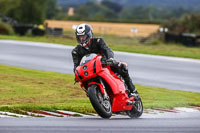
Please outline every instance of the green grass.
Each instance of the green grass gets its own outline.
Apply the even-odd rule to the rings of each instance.
[[[75,46],[76,44],[74,39],[70,37],[70,38],[59,37],[45,36],[19,36],[15,35],[11,36],[4,35],[0,35],[0,39],[11,40],[27,41],[40,42],[54,43],[59,44],[70,45],[74,46],[73,45]]]
[[[67,74],[63,74],[52,72],[34,70],[26,69],[15,67],[0,65],[0,110],[5,111],[17,112],[23,114],[27,114],[23,111],[45,110],[49,111],[62,110],[67,110],[79,112],[84,113],[93,113],[95,112],[89,101],[89,100],[84,91],[80,88],[79,84],[74,85],[74,76]],[[184,106],[190,106],[194,105],[199,106],[200,104],[200,93],[187,92],[181,91],[170,90],[159,88],[146,86],[136,85],[137,88],[143,100],[144,108],[170,108]]]
[[[104,35],[101,37],[103,37],[108,46],[113,50],[118,51],[122,51],[134,53],[150,54],[155,55],[171,56],[176,57],[192,58],[196,59],[200,59],[200,49],[199,47],[195,48],[192,48],[186,47],[180,44],[166,44],[163,42],[156,40],[149,41],[148,43],[142,44],[140,42],[138,38],[122,37],[111,35]],[[55,37],[49,36],[51,37],[45,36],[41,37],[25,36],[12,36],[0,35],[0,39],[17,40],[30,41],[43,42],[54,43],[73,46],[77,45],[76,39],[75,38],[72,32],[65,32],[66,36],[64,37]],[[96,35],[100,37],[102,36],[101,35]]]

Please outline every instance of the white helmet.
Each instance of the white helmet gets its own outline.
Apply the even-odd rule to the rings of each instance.
[[[86,24],[80,24],[76,29],[76,33],[75,31],[77,41],[81,46],[85,47],[89,46],[90,43],[93,37],[92,27],[90,25]],[[80,39],[80,36],[85,36],[86,35],[85,39],[83,40]]]

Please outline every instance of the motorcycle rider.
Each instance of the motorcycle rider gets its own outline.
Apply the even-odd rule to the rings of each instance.
[[[123,78],[130,92],[130,96],[134,96],[136,98],[138,95],[137,91],[129,75],[127,65],[124,63],[114,60],[114,55],[113,51],[109,48],[108,48],[106,44],[102,38],[97,38],[93,37],[92,27],[90,25],[86,24],[80,24],[76,29],[75,33],[78,44],[79,43],[72,51],[72,56],[74,64],[74,72],[76,68],[79,65],[82,58],[84,56],[91,53],[101,54],[103,56],[102,61],[107,63],[108,65],[109,63],[112,70],[113,71],[119,73]]]

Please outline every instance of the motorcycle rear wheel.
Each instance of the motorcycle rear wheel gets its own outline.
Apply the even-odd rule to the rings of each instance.
[[[135,102],[132,109],[130,111],[126,111],[127,115],[132,118],[139,118],[143,113],[143,106],[141,98],[140,98],[136,101]]]
[[[91,85],[88,89],[88,95],[91,103],[94,108],[99,115],[103,118],[110,118],[112,115],[112,107],[111,103],[109,99],[105,99],[101,91],[100,90],[99,86],[95,85]]]

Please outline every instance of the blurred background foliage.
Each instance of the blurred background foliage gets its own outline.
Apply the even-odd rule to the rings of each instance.
[[[163,26],[167,27],[172,31],[179,32],[179,33],[183,32],[200,33],[200,0],[162,0],[162,2],[157,0],[153,0],[149,1],[145,0],[131,0],[133,1],[127,0],[0,0],[0,15],[10,17],[16,20],[20,23],[25,24],[43,24],[45,19],[67,20],[90,21],[116,22],[137,23],[147,23],[160,24]],[[69,16],[68,12],[69,8],[74,8],[74,14]]]
[[[0,15],[10,17],[24,24],[41,24],[47,18],[51,18],[55,16],[56,14],[55,9],[57,5],[57,1],[55,0],[0,0]]]
[[[13,35],[14,34],[14,30],[12,28],[9,24],[3,23],[0,21],[0,34],[9,35]]]

